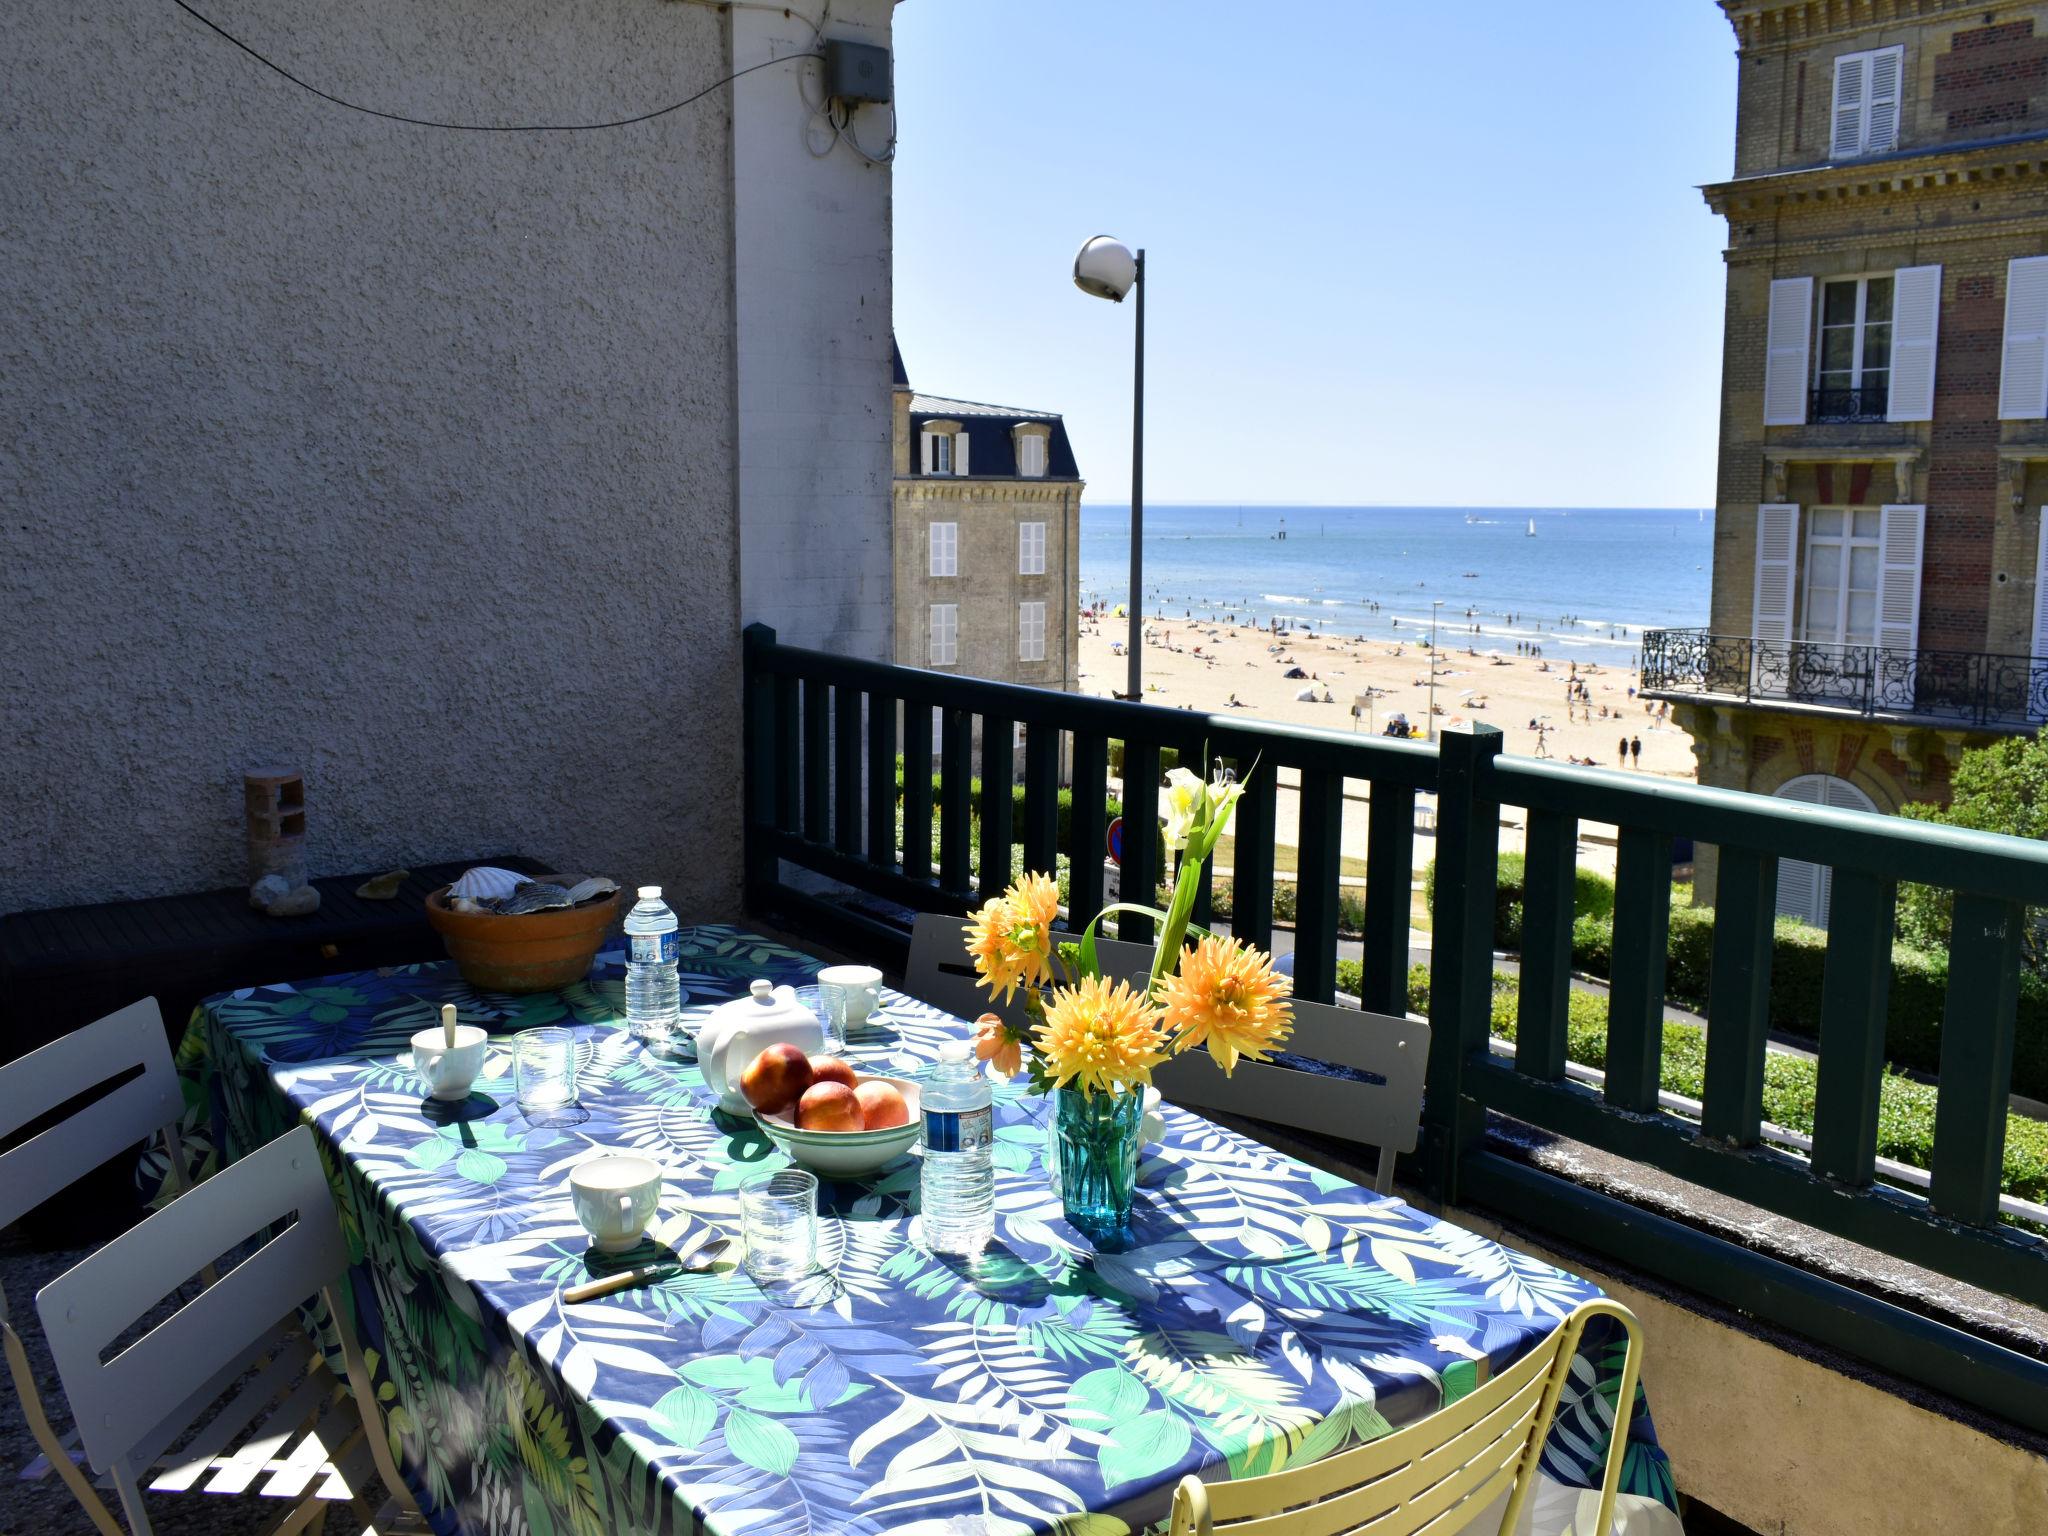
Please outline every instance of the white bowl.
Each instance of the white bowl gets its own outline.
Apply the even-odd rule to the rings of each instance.
[[[881,1130],[853,1132],[798,1129],[791,1112],[756,1112],[756,1122],[774,1143],[795,1162],[824,1177],[853,1180],[871,1174],[909,1151],[920,1140],[922,1128],[920,1087],[914,1080],[895,1077],[863,1077],[862,1081],[876,1080],[891,1083],[903,1094],[910,1116],[904,1125]]]

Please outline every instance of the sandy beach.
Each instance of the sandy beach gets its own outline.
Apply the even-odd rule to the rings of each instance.
[[[1428,711],[1430,654],[1427,645],[1379,636],[1293,633],[1282,638],[1253,627],[1160,617],[1149,621],[1142,669],[1147,703],[1367,734],[1381,734],[1395,715],[1405,715],[1420,736]],[[1640,759],[1631,758],[1625,772],[1692,780],[1695,771],[1690,737],[1662,712],[1632,697],[1633,671],[1526,656],[1457,632],[1461,620],[1452,616],[1439,625],[1435,694],[1438,728],[1470,722],[1493,723],[1503,731],[1505,752],[1622,769],[1617,749],[1623,736],[1642,742]],[[1106,697],[1125,684],[1127,619],[1082,617],[1080,690]],[[1582,862],[1612,872],[1614,847],[1604,828],[1583,828]],[[1365,806],[1347,796],[1343,853],[1364,855]],[[1293,796],[1282,794],[1278,838],[1292,841]],[[1502,831],[1503,848],[1520,847],[1520,827],[1507,824]],[[1417,866],[1434,855],[1433,838],[1418,837]],[[1567,704],[1568,689],[1583,684],[1584,698]]]

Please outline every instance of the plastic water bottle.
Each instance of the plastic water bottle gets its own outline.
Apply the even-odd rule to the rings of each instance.
[[[994,1178],[992,1148],[992,1089],[964,1041],[945,1044],[922,1087],[923,1147],[920,1208],[926,1246],[933,1252],[973,1257],[994,1237]]]
[[[678,976],[678,919],[662,899],[661,886],[640,886],[638,900],[624,922],[628,959],[625,990],[628,1022],[633,1035],[657,1051],[668,1049],[679,1023],[680,995]]]

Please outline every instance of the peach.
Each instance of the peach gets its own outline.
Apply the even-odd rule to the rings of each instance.
[[[892,1083],[879,1079],[869,1079],[859,1084],[855,1092],[866,1130],[878,1130],[901,1126],[909,1123],[910,1115],[908,1104],[900,1090]]]
[[[855,1132],[865,1129],[861,1107],[854,1090],[837,1081],[812,1084],[801,1096],[796,1111],[796,1124],[800,1129],[816,1131]]]
[[[787,1043],[777,1043],[764,1048],[743,1071],[740,1084],[742,1094],[756,1111],[772,1113],[785,1110],[796,1104],[812,1083],[812,1070],[806,1054],[797,1047]]]
[[[834,1056],[813,1055],[808,1059],[813,1083],[824,1082],[838,1082],[849,1088],[856,1088],[860,1081],[852,1066],[842,1058]]]

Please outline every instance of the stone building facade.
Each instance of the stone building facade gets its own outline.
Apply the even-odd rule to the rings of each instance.
[[[1079,626],[1078,613],[1081,480],[1060,414],[925,395],[912,390],[898,357],[894,398],[894,572],[895,656],[898,663],[1071,692],[1078,684]]]
[[[1740,78],[1734,177],[1703,189],[1709,205],[1728,220],[1727,293],[1711,618],[1707,629],[1646,635],[1643,692],[1674,701],[1676,718],[1692,733],[1701,783],[1888,813],[1909,802],[1945,800],[1952,766],[1967,746],[2039,727],[2048,711],[2048,201],[2048,0],[1992,5],[1944,0],[1720,0],[1737,36]],[[1780,910],[1825,922],[1827,873],[1789,862],[1781,872]],[[1702,850],[1699,899],[1712,899],[1712,854]]]

